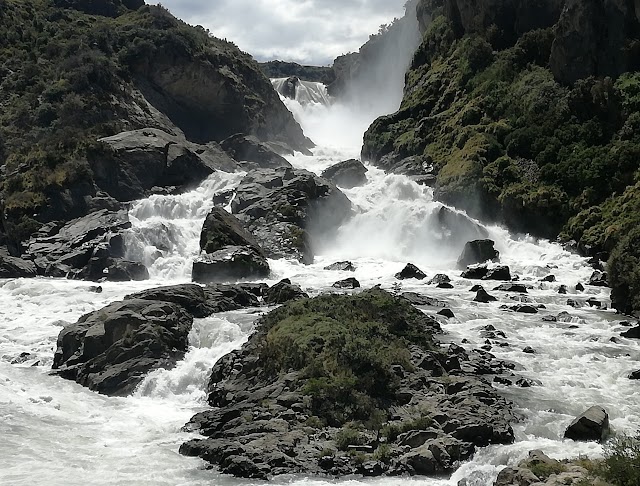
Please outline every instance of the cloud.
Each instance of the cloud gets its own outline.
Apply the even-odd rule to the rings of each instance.
[[[355,51],[368,39],[369,35],[378,31],[379,26],[403,15],[405,0],[163,0],[162,5],[168,8],[173,14],[191,24],[205,26],[216,36],[230,40],[260,61],[278,59],[316,65],[328,65],[339,55]]]

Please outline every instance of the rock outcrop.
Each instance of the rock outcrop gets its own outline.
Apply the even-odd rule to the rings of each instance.
[[[343,221],[351,215],[351,203],[346,196],[328,181],[304,170],[283,168],[279,169],[264,169],[252,171],[241,181],[231,205],[232,213],[240,219],[257,239],[268,257],[273,258],[292,257],[306,263],[313,262],[313,249],[310,244],[310,234],[327,235],[336,230]]]
[[[331,181],[338,186],[348,189],[360,186],[366,183],[367,179],[366,176],[367,168],[359,161],[354,159],[350,159],[334,165],[326,169],[322,173],[322,177]]]
[[[267,169],[288,168],[292,167],[290,163],[283,157],[277,153],[266,143],[260,141],[257,137],[240,134],[235,134],[222,141],[220,145],[232,158],[239,162],[241,167],[245,169],[263,168]]]
[[[577,441],[604,441],[611,433],[609,426],[609,418],[608,413],[601,407],[595,406],[588,409],[574,420],[565,431],[564,437],[570,439]]]
[[[246,278],[251,279],[265,278],[269,276],[270,268],[266,259],[262,253],[255,250],[254,248],[245,246],[228,246],[211,253],[203,253],[194,260],[192,268],[192,280],[196,282],[205,283],[224,282],[235,281]]]
[[[409,262],[401,271],[395,274],[395,278],[399,280],[412,279],[416,279],[421,280],[426,279],[427,275],[415,265]]]
[[[499,252],[494,247],[494,241],[487,239],[485,240],[476,240],[467,242],[457,262],[458,268],[465,269],[467,266],[491,261],[492,262],[499,262]]]
[[[221,472],[247,478],[266,479],[277,475],[293,473],[338,476],[361,474],[369,476],[408,474],[441,474],[453,471],[460,460],[468,459],[477,448],[490,444],[512,442],[514,438],[509,422],[512,418],[509,406],[487,382],[464,370],[472,368],[470,357],[460,347],[438,350],[432,339],[439,330],[438,323],[406,302],[377,288],[351,296],[329,295],[288,303],[265,316],[257,323],[257,331],[242,348],[223,357],[213,368],[209,386],[209,403],[212,408],[194,416],[187,427],[205,436],[185,443],[180,449],[181,453],[201,457],[218,466]],[[348,344],[354,338],[359,351],[333,345],[328,335],[342,336]],[[321,362],[337,364],[326,367],[316,367]]]

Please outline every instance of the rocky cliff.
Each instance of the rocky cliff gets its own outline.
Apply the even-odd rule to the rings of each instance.
[[[560,233],[566,240],[574,239],[583,253],[606,259],[639,220],[633,210],[638,192],[634,185],[640,152],[638,47],[640,40],[636,0],[579,1],[548,0],[528,1],[421,0],[416,9],[423,38],[407,74],[403,100],[399,112],[377,119],[365,135],[362,157],[385,170],[436,175],[435,194],[438,199],[465,209],[474,216],[507,224],[511,229],[555,239]],[[640,291],[640,284],[625,282],[637,290],[619,292],[625,296]],[[628,311],[631,306],[618,305]]]
[[[238,132],[304,152],[311,144],[251,57],[231,43],[214,38],[203,27],[192,27],[178,20],[162,7],[146,5],[141,0],[57,0],[51,3],[31,0],[22,2],[0,1],[0,105],[0,163],[2,174],[2,239],[14,254],[20,253],[23,241],[46,221],[74,219],[96,209],[96,201],[111,198],[119,203],[146,196],[154,186],[163,186],[169,170],[180,179],[180,163],[202,166],[202,154],[209,159],[199,178],[225,165],[223,152],[214,144]],[[141,146],[117,150],[105,140],[122,132],[145,129],[161,133],[151,147],[144,135]],[[177,183],[181,186],[200,182],[192,178]],[[216,154],[221,165],[216,165],[207,154]],[[119,138],[131,142],[135,138],[124,134]]]

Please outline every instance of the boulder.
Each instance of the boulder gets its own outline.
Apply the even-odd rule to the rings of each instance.
[[[555,275],[550,274],[539,280],[542,282],[546,282],[551,283],[556,282],[556,278]]]
[[[455,315],[451,309],[446,308],[441,310],[436,314],[446,317],[448,319],[456,317],[455,316]]]
[[[237,284],[233,285],[223,284],[212,284],[204,287],[204,293],[206,301],[205,309],[209,309],[214,313],[231,311],[249,307],[259,307],[260,303],[258,298],[262,296],[263,292],[268,288],[266,284]]]
[[[511,284],[502,284],[492,290],[496,291],[513,292],[520,293],[527,293],[527,286],[523,284],[515,284],[509,283]]]
[[[408,263],[402,271],[396,274],[395,273],[395,278],[401,280],[410,279],[414,278],[415,279],[421,280],[425,279],[427,275],[423,272],[416,266],[414,264]]]
[[[194,187],[216,170],[234,171],[239,165],[214,143],[199,145],[188,141],[181,135],[174,135],[158,129],[147,128],[124,132],[98,140],[106,146],[104,152],[91,161],[95,181],[98,186],[119,201],[129,201],[142,198],[149,195],[154,187],[168,187],[185,188]]]
[[[309,297],[298,285],[293,285],[289,279],[284,279],[274,285],[265,292],[264,299],[265,303],[269,305],[276,305],[285,303],[290,301]]]
[[[192,268],[192,278],[193,282],[206,283],[222,282],[232,280],[262,278],[268,277],[270,270],[269,265],[265,257],[253,248],[245,246],[227,246],[222,249],[211,253],[203,253],[194,260]]]
[[[592,274],[589,280],[589,285],[601,287],[608,287],[609,285],[607,279],[607,273],[597,270],[592,273]]]
[[[405,292],[401,294],[401,297],[407,300],[414,305],[420,306],[424,306],[437,307],[443,308],[447,306],[447,303],[438,299],[427,296],[413,292]]]
[[[640,339],[640,325],[637,326],[629,329],[621,333],[621,336],[626,338],[635,339]]]
[[[453,245],[459,245],[461,241],[469,241],[487,238],[489,233],[484,227],[469,217],[465,212],[456,211],[445,206],[442,206],[430,217],[429,226],[438,229],[443,238],[443,242]]]
[[[449,283],[452,281],[451,280],[447,275],[443,274],[438,274],[433,277],[433,278],[429,280],[428,284],[431,285],[435,284],[437,285],[445,283]]]
[[[336,230],[351,214],[351,201],[331,183],[305,170],[281,168],[279,169],[263,169],[252,171],[242,180],[237,189],[236,196],[231,203],[232,213],[245,224],[247,229],[255,236],[269,258],[294,258],[305,263],[313,263],[313,250],[309,244],[313,236],[326,237]]]
[[[144,300],[170,302],[180,305],[195,317],[201,318],[206,317],[214,311],[208,304],[204,289],[200,286],[195,284],[183,284],[179,285],[167,286],[149,289],[125,296],[124,300]]]
[[[326,169],[322,173],[322,177],[331,181],[338,186],[347,189],[364,185],[367,181],[366,175],[367,169],[360,161],[354,159],[350,159],[334,165]]]
[[[328,266],[324,267],[325,270],[340,271],[348,271],[353,272],[357,269],[356,268],[350,261],[345,261],[341,262],[337,262]]]
[[[263,254],[262,250],[255,237],[244,228],[242,222],[232,215],[220,207],[214,207],[209,213],[204,222],[200,238],[200,250],[206,253],[214,253],[229,246],[242,246],[251,248],[259,254]]]
[[[37,269],[35,264],[31,261],[19,258],[2,255],[0,255],[0,278],[28,278],[37,276]]]
[[[266,168],[264,169],[292,168],[291,164],[283,157],[277,153],[267,144],[260,141],[258,137],[240,134],[234,134],[221,142],[220,145],[225,152],[238,162],[243,169]]]
[[[457,262],[458,268],[464,269],[471,265],[482,263],[489,261],[495,262],[499,262],[499,252],[494,247],[494,242],[488,238],[483,240],[476,240],[467,242]]]
[[[535,307],[530,305],[518,305],[513,307],[510,309],[512,310],[519,313],[533,314],[537,314],[539,310]]]
[[[352,277],[346,279],[335,282],[332,286],[333,288],[344,289],[351,289],[360,288],[360,284],[358,280]]]
[[[69,278],[94,281],[111,281],[115,282],[134,281],[140,281],[149,279],[149,273],[146,267],[142,263],[107,257],[92,257],[84,268],[79,271],[73,271],[68,274]]]
[[[564,433],[564,437],[576,441],[603,441],[610,435],[609,420],[607,412],[601,407],[593,406],[576,418],[569,426]]]
[[[636,371],[631,372],[628,377],[632,380],[640,380],[640,370],[636,370]]]
[[[494,280],[510,281],[512,277],[508,266],[501,266],[489,267],[486,265],[473,265],[468,267],[461,275],[461,277],[469,279]]]
[[[61,377],[70,379],[101,393],[109,395],[123,395],[131,393],[149,371],[154,369],[170,367],[182,358],[188,347],[188,335],[194,318],[181,306],[171,302],[137,299],[111,303],[104,308],[81,317],[76,323],[64,327],[58,337],[53,367]]]
[[[575,290],[579,292],[583,292],[585,289],[584,285],[582,283],[578,283],[575,287]]]
[[[475,302],[486,303],[497,301],[498,299],[488,294],[485,289],[482,289],[478,290],[476,295],[474,299]]]

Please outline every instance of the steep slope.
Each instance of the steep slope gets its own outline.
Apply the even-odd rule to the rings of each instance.
[[[229,42],[213,38],[203,27],[191,27],[175,18],[162,6],[148,6],[137,0],[54,0],[1,0],[0,5],[0,97],[0,163],[2,171],[3,226],[12,250],[19,253],[21,242],[44,222],[51,220],[67,220],[87,212],[90,198],[111,196],[120,201],[145,196],[142,192],[121,191],[96,173],[113,154],[107,145],[96,141],[123,131],[146,128],[159,129],[173,136],[202,144],[223,139],[238,132],[254,135],[262,140],[279,142],[297,150],[306,150],[311,144],[251,57]]]
[[[640,220],[637,211],[638,187],[633,185],[637,180],[640,155],[640,78],[638,49],[640,45],[640,7],[635,0],[580,1],[576,0],[498,1],[490,0],[420,0],[417,10],[424,37],[407,75],[403,101],[399,112],[376,120],[365,135],[362,157],[385,169],[402,171],[408,157],[426,173],[437,173],[436,196],[481,218],[500,221],[517,231],[553,238],[575,239],[581,251],[604,259]],[[633,309],[618,298],[614,288],[614,300],[618,308],[628,311]],[[640,296],[640,285],[633,283],[633,290],[620,294]],[[615,251],[616,258],[626,258],[627,252]],[[619,272],[612,273],[614,287]]]

